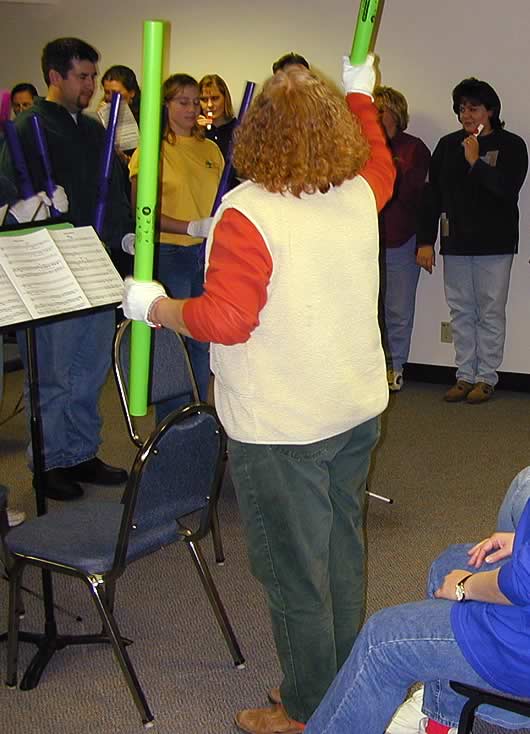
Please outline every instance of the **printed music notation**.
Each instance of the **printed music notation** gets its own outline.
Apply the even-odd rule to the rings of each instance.
[[[119,109],[115,145],[122,151],[132,150],[138,147],[139,141],[139,130],[138,125],[128,104],[123,99]],[[105,103],[100,108],[97,113],[105,127],[108,127],[111,103]]]
[[[0,327],[30,320],[120,302],[124,284],[92,226],[61,230],[48,230],[44,228],[28,234],[18,233],[0,238]]]

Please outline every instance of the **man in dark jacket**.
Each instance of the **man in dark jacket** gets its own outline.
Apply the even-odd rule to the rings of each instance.
[[[37,341],[40,407],[42,419],[46,495],[57,500],[72,500],[84,494],[80,483],[120,484],[128,478],[126,471],[105,464],[96,456],[100,443],[101,420],[98,410],[98,399],[111,363],[111,346],[115,321],[113,312],[107,310],[57,321],[37,328]],[[63,187],[69,202],[68,219],[76,226],[93,224],[98,188],[99,173],[105,138],[104,128],[95,120],[80,113],[89,105],[95,89],[99,54],[93,47],[76,38],[63,38],[51,42],[43,49],[42,68],[48,91],[46,99],[37,99],[33,107],[17,116],[16,125],[36,192],[45,188],[44,175],[32,132],[31,117],[37,115],[44,130],[55,182]],[[102,238],[108,246],[119,247],[121,238],[130,228],[130,209],[117,170],[110,184],[108,213]],[[5,146],[0,154],[0,172],[15,183],[16,178],[9,152]]]

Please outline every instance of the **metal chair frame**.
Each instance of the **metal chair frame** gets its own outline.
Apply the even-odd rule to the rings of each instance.
[[[471,734],[475,719],[477,708],[481,705],[486,704],[509,711],[517,713],[530,718],[530,700],[506,696],[488,691],[469,685],[454,681],[450,681],[451,688],[457,693],[468,699],[461,712],[458,728],[458,734]]]
[[[121,405],[130,439],[138,447],[143,446],[143,440],[139,433],[129,410],[128,381],[127,371],[123,367],[122,350],[129,346],[124,344],[124,340],[132,323],[132,320],[125,319],[117,326],[113,346],[113,369]],[[188,382],[193,399],[192,404],[208,405],[200,399],[197,384],[184,340],[178,333],[168,330],[160,331],[160,337],[173,339],[180,353],[186,372],[185,378]],[[224,565],[225,558],[220,529],[217,500],[212,510],[211,523],[211,529],[215,560],[218,565]],[[151,364],[151,384],[156,378],[155,365]],[[156,350],[152,349],[152,360]],[[159,335],[155,332],[155,338]]]

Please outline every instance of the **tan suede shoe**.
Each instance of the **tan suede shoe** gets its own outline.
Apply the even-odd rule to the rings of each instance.
[[[250,734],[298,734],[304,730],[305,725],[290,718],[281,703],[268,708],[247,709],[239,712],[235,718],[235,723],[241,730]]]
[[[493,394],[494,390],[493,386],[487,383],[482,382],[478,382],[468,394],[466,399],[468,404],[480,404],[489,400]]]
[[[473,384],[467,382],[462,380],[458,380],[455,385],[446,392],[444,396],[444,400],[448,402],[459,402],[465,400],[467,396],[473,389]]]

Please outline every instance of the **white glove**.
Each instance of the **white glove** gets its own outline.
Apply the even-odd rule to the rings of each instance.
[[[346,93],[361,93],[371,97],[373,100],[372,93],[374,88],[376,75],[373,66],[374,62],[374,58],[373,54],[368,54],[365,64],[356,65],[352,65],[348,56],[343,56],[343,67],[342,80],[344,89]]]
[[[161,284],[155,281],[142,282],[138,281],[131,277],[127,277],[124,282],[124,291],[122,299],[122,307],[126,317],[138,321],[143,321],[152,327],[158,326],[148,319],[149,313],[154,302],[162,297],[168,297],[164,288]]]
[[[193,237],[207,238],[213,221],[213,217],[209,217],[201,219],[188,222],[187,230],[187,234]]]
[[[22,199],[18,201],[10,207],[9,212],[19,223],[36,221],[40,221],[48,219],[50,215],[48,206],[50,201],[45,192],[40,192],[26,199]]]
[[[135,233],[128,233],[123,236],[121,243],[121,247],[123,251],[130,255],[135,255]]]
[[[68,213],[69,208],[69,203],[68,198],[65,191],[63,187],[59,185],[57,185],[53,193],[51,203],[56,211],[62,214]],[[48,200],[46,203],[50,206],[50,204],[48,197],[46,197]]]

